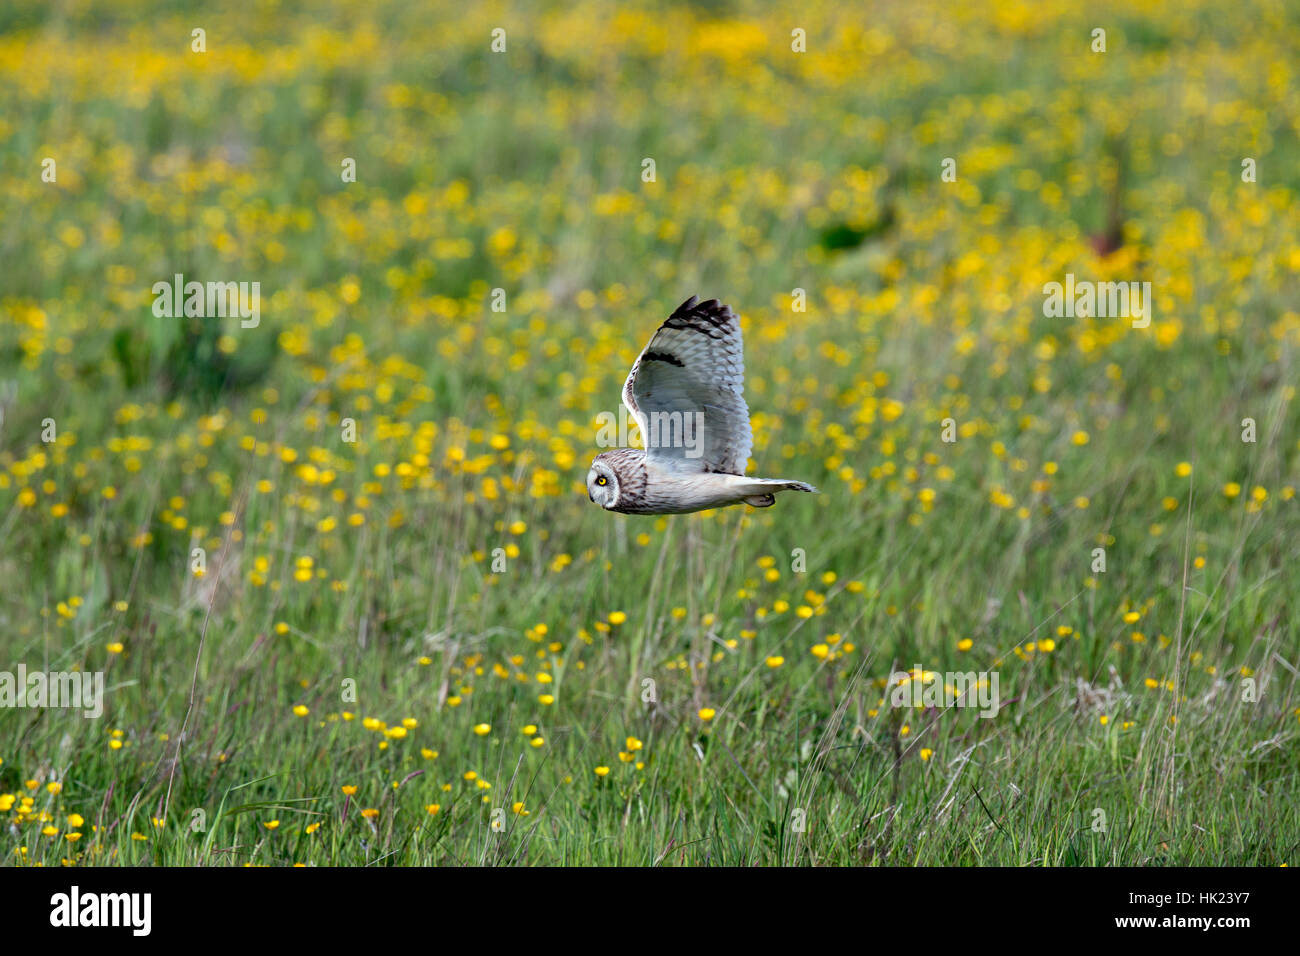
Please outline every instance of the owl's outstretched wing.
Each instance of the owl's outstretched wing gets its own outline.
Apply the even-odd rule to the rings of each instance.
[[[738,318],[729,307],[713,299],[699,303],[694,295],[675,310],[654,335],[633,366],[623,389],[623,401],[640,427],[648,459],[665,468],[744,475],[752,446],[752,433],[743,392],[744,371],[742,338]]]

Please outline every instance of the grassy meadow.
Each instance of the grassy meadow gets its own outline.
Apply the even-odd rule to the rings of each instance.
[[[805,3],[249,3],[244,10],[153,0],[14,1],[0,19],[0,670],[103,673],[103,716],[52,707],[0,707],[0,857],[6,865],[1283,865],[1300,858],[1300,417],[1300,7],[1272,1]],[[691,293],[730,303],[743,319],[755,474],[811,481],[822,493],[688,516],[626,518],[591,506],[583,490],[600,412],[616,412],[626,371],[660,322]],[[152,287],[174,278],[260,284],[260,320],[157,316]],[[1044,315],[1044,285],[1067,279],[1151,283],[1151,319]],[[998,713],[894,699],[915,684],[953,699],[953,673],[998,679]]]

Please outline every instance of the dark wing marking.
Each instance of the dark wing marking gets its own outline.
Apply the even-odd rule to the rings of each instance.
[[[693,295],[667,318],[633,366],[623,390],[623,401],[639,425],[649,458],[661,466],[743,475],[753,445],[748,410],[743,397],[743,346],[738,317],[717,299],[700,302]]]

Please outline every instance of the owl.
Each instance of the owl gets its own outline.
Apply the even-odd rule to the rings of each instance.
[[[812,486],[800,481],[746,477],[745,472],[752,445],[752,434],[743,389],[743,349],[738,317],[717,299],[700,302],[693,295],[670,315],[635,362],[623,388],[622,399],[640,429],[645,449],[621,448],[596,455],[586,479],[589,499],[607,510],[628,514],[663,514],[686,513],[744,503],[760,508],[773,506],[776,492],[787,490],[817,492]]]

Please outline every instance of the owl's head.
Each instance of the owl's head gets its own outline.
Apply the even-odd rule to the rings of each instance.
[[[601,455],[593,461],[588,473],[586,482],[590,500],[608,510],[615,509],[619,499],[619,477],[609,463]]]

